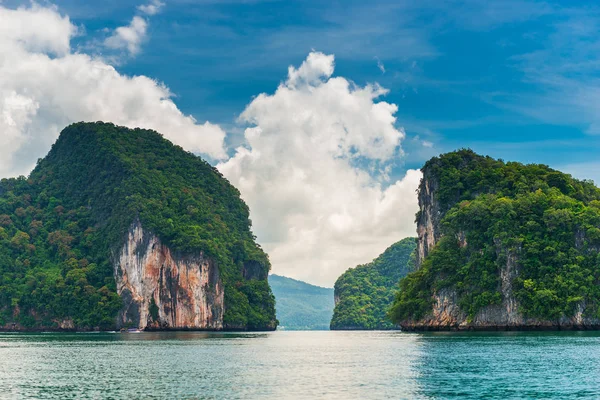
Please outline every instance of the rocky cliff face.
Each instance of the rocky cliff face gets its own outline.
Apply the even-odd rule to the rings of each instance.
[[[508,250],[503,248],[499,242],[495,242],[497,254],[506,254],[506,263],[499,269],[500,281],[501,304],[484,307],[473,318],[469,318],[467,314],[460,308],[457,291],[453,288],[444,288],[433,292],[433,307],[431,312],[418,321],[405,321],[400,324],[403,330],[484,330],[591,329],[600,329],[600,319],[585,316],[586,304],[583,302],[578,304],[576,314],[570,318],[562,317],[557,320],[543,320],[525,317],[519,310],[519,305],[513,290],[513,280],[518,277],[520,272],[519,255],[521,249]],[[417,215],[417,230],[418,234],[417,253],[417,270],[421,265],[423,261],[442,236],[441,223],[444,213],[436,199],[436,191],[439,186],[438,180],[429,171],[424,170],[418,196],[420,209]],[[456,238],[461,248],[466,246],[466,236],[464,232],[458,232]]]
[[[563,317],[555,321],[528,318],[519,312],[519,306],[513,292],[513,280],[519,273],[518,259],[514,253],[508,255],[506,265],[500,270],[502,303],[486,307],[479,311],[474,318],[469,319],[467,315],[459,306],[459,300],[456,290],[452,288],[444,288],[434,293],[434,303],[432,312],[419,321],[407,321],[400,326],[404,330],[415,330],[419,331],[428,330],[534,330],[579,329],[600,329],[600,320],[584,316],[585,304],[579,304],[575,315],[570,318]]]
[[[441,212],[439,203],[435,198],[434,194],[439,185],[438,180],[426,171],[423,171],[424,174],[420,186],[418,194],[418,201],[420,210],[417,216],[417,235],[418,233],[416,266],[419,267],[429,252],[439,240],[441,236],[439,225],[441,218]]]
[[[224,299],[224,292],[218,269],[212,260],[201,255],[187,256],[175,254],[154,235],[143,228],[140,222],[136,221],[130,228],[124,245],[115,260],[114,270],[118,294],[122,297],[124,305],[118,316],[117,326],[144,329],[195,329],[218,330],[223,329]]]

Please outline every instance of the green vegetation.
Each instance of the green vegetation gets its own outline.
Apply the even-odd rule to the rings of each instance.
[[[269,275],[269,283],[275,296],[277,317],[281,328],[288,330],[328,330],[334,307],[334,296],[333,289],[316,286],[300,281],[285,277],[276,275]]]
[[[389,247],[386,251],[369,264],[361,265],[348,270],[338,278],[335,284],[335,295],[338,300],[334,310],[334,314],[331,323],[331,329],[392,329],[396,326],[388,319],[386,314],[393,301],[399,280],[414,269],[416,242],[416,238],[406,238]]]
[[[579,305],[585,305],[585,316],[600,317],[598,306],[600,299],[600,191],[591,181],[580,181],[543,165],[526,165],[479,156],[468,149],[432,158],[423,168],[424,179],[439,182],[439,188],[434,195],[442,213],[441,226],[443,237],[422,263],[421,268],[403,279],[390,315],[394,321],[418,320],[432,310],[432,292],[450,286],[457,290],[461,307],[471,319],[484,307],[501,302],[500,270],[510,261],[518,266],[519,273],[511,283],[523,315],[549,320],[573,316]],[[467,244],[460,245],[463,236]]]
[[[0,324],[17,323],[30,328],[52,328],[65,319],[72,319],[78,328],[112,328],[121,303],[116,293],[111,256],[124,241],[128,227],[138,218],[145,228],[153,232],[174,251],[182,254],[201,252],[213,258],[219,267],[225,290],[225,327],[248,329],[275,327],[274,299],[266,279],[270,266],[268,257],[254,241],[247,208],[236,189],[214,168],[198,157],[172,144],[154,131],[138,129],[132,130],[107,123],[78,123],[65,128],[46,158],[40,161],[29,178],[5,179],[0,182]],[[254,267],[256,279],[245,279],[242,272],[247,264]]]

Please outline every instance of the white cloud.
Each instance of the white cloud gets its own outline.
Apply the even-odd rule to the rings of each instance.
[[[104,46],[113,50],[126,50],[130,56],[135,56],[141,51],[141,44],[145,41],[147,36],[148,20],[136,14],[132,19],[129,25],[116,28],[112,34],[104,40]],[[153,0],[148,3],[137,7],[139,12],[148,16],[152,16],[158,13],[165,4],[159,0]]]
[[[164,3],[158,0],[154,0],[150,2],[150,3],[138,6],[138,10],[143,13],[151,16],[157,14],[164,5]]]
[[[145,39],[147,30],[147,24],[146,20],[139,16],[134,16],[129,25],[116,28],[114,33],[112,35],[105,39],[104,43],[107,48],[121,50],[126,49],[130,55],[136,55],[140,50],[141,43]]]
[[[44,156],[62,128],[73,122],[104,120],[127,126],[155,129],[172,141],[188,150],[219,159],[226,157],[223,145],[225,133],[219,126],[208,123],[200,124],[192,117],[183,114],[172,101],[169,88],[145,76],[128,77],[121,74],[105,62],[85,54],[71,52],[70,40],[77,31],[67,16],[60,15],[56,8],[35,5],[15,10],[0,6],[0,146],[2,153],[0,160],[0,177],[29,173],[37,158]]]
[[[411,169],[402,180],[383,185],[392,163],[401,154],[400,145],[405,133],[395,127],[397,106],[377,99],[388,91],[376,84],[360,87],[341,77],[332,77],[335,57],[313,51],[299,68],[290,67],[287,80],[280,85],[274,94],[260,94],[247,107],[239,119],[251,125],[245,132],[247,146],[238,147],[234,156],[217,167],[241,192],[251,211],[251,215],[258,238],[270,255],[274,272],[324,285],[331,285],[344,270],[357,264],[370,261],[388,246],[404,237],[415,235],[414,215],[418,207],[415,193],[420,179],[420,172]]]
[[[29,9],[21,8],[13,10],[0,6],[0,47],[5,50],[17,44],[22,48],[30,52],[43,52],[61,56],[70,51],[70,39],[77,31],[76,27],[71,24],[68,17],[59,15],[55,6],[43,7],[33,3]]]
[[[299,84],[307,84],[309,85],[318,83],[323,77],[328,78],[333,74],[334,68],[334,56],[315,52],[311,52],[298,69],[292,66],[288,66],[288,76],[287,85],[293,87]]]

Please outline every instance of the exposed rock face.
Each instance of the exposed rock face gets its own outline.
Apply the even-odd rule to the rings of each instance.
[[[67,318],[62,320],[57,320],[56,322],[60,330],[75,330],[76,327],[75,326],[74,322],[71,318]]]
[[[583,303],[578,304],[577,311],[573,317],[562,317],[557,320],[542,320],[525,317],[519,310],[519,304],[513,292],[513,281],[519,274],[520,269],[519,260],[519,249],[508,251],[502,248],[500,242],[495,242],[497,254],[506,254],[506,264],[500,268],[500,282],[501,304],[484,307],[472,319],[460,308],[457,291],[453,288],[443,288],[433,294],[433,311],[420,320],[416,321],[403,321],[400,325],[403,330],[515,330],[600,329],[600,319],[584,316],[586,307]],[[439,185],[437,180],[425,169],[419,190],[419,202],[420,210],[417,216],[417,230],[418,234],[417,253],[417,269],[421,266],[422,262],[442,236],[440,223],[446,211],[441,209],[435,197],[435,192]],[[459,232],[456,238],[462,248],[466,246],[466,237],[465,232]],[[584,241],[578,237],[577,242]]]
[[[417,216],[417,235],[418,233],[416,266],[419,268],[422,262],[441,237],[441,233],[439,228],[439,223],[441,219],[441,213],[439,203],[435,198],[434,194],[439,185],[437,181],[427,171],[423,171],[424,174],[419,189],[418,199],[420,210]]]
[[[118,316],[117,327],[123,327],[143,329],[195,329],[218,330],[223,329],[224,299],[224,292],[218,269],[212,260],[200,254],[192,256],[175,254],[154,235],[144,230],[139,221],[135,221],[129,230],[126,242],[115,260],[115,276],[118,294],[122,297],[124,305]]]

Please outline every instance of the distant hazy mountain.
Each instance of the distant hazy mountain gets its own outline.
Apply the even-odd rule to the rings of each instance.
[[[276,299],[276,311],[280,329],[297,330],[328,330],[333,313],[334,303],[334,299],[333,288],[324,288],[286,277],[275,275],[269,275],[269,282]]]

